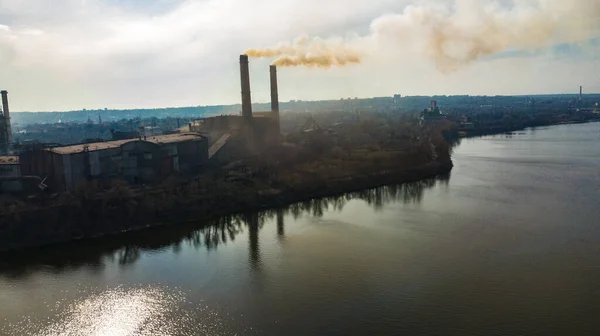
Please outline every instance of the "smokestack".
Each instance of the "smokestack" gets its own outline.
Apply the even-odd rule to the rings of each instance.
[[[8,144],[12,144],[12,133],[10,121],[10,116],[8,98],[8,92],[5,90],[1,91],[0,92],[2,99],[2,104],[6,128],[7,137],[6,137]]]
[[[250,88],[249,65],[248,59],[248,55],[242,54],[244,55],[240,55],[240,66],[241,84],[242,106],[242,114],[246,120],[252,120],[252,106]]]
[[[279,107],[278,92],[277,73],[277,69],[275,65],[270,65],[270,75],[271,97],[271,110],[275,113],[279,114]]]
[[[270,76],[271,98],[271,108],[272,112],[276,114],[276,118],[278,126],[278,132],[280,132],[280,122],[279,103],[278,94],[277,71],[277,67],[274,65],[270,65]]]
[[[580,86],[580,90],[579,99],[581,102],[582,98],[582,86]]]

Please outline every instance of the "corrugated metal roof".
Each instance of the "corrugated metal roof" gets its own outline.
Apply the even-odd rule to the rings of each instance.
[[[3,165],[18,165],[19,163],[19,157],[17,156],[0,156],[0,164]]]
[[[179,134],[175,134],[155,136],[140,139],[138,138],[113,141],[95,143],[72,145],[73,146],[60,147],[48,149],[50,151],[59,154],[71,154],[83,152],[86,147],[88,151],[96,151],[114,148],[118,148],[127,143],[138,141],[144,141],[157,144],[177,143],[180,142],[191,141],[203,139],[204,137],[198,134],[192,133],[181,133]]]

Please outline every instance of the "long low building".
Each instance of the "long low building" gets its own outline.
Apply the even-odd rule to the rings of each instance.
[[[194,172],[201,168],[208,160],[208,139],[198,134],[192,133],[176,134],[114,141],[75,145],[64,147],[50,148],[24,152],[20,154],[21,174],[40,176],[48,187],[58,191],[73,191],[79,183],[93,179],[104,180],[122,179],[134,184],[157,182],[175,173],[182,172]]]

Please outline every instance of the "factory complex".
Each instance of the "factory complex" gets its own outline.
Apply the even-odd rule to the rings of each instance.
[[[134,138],[74,145],[63,147],[40,147],[22,151],[16,155],[10,155],[11,133],[7,91],[2,91],[3,112],[0,119],[0,151],[4,156],[0,156],[0,191],[14,192],[35,187],[59,192],[75,190],[78,185],[87,181],[109,182],[113,180],[124,180],[131,184],[148,184],[159,183],[171,175],[178,174],[194,175],[202,172],[209,163],[218,165],[228,161],[259,154],[271,146],[281,142],[276,66],[270,66],[271,92],[271,111],[253,113],[252,106],[248,60],[248,55],[240,55],[240,71],[242,108],[241,115],[216,116],[194,121],[172,134],[149,136],[138,136]]]

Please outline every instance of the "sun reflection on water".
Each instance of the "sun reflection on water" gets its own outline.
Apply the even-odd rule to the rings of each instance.
[[[225,327],[218,314],[206,307],[187,308],[184,293],[176,290],[153,287],[127,289],[117,288],[83,297],[65,307],[58,306],[56,314],[50,318],[51,322],[43,321],[34,321],[27,318],[17,324],[8,326],[6,331],[0,328],[0,334],[15,335],[50,336],[73,336],[77,335],[96,336],[135,336],[158,335],[223,335]]]

